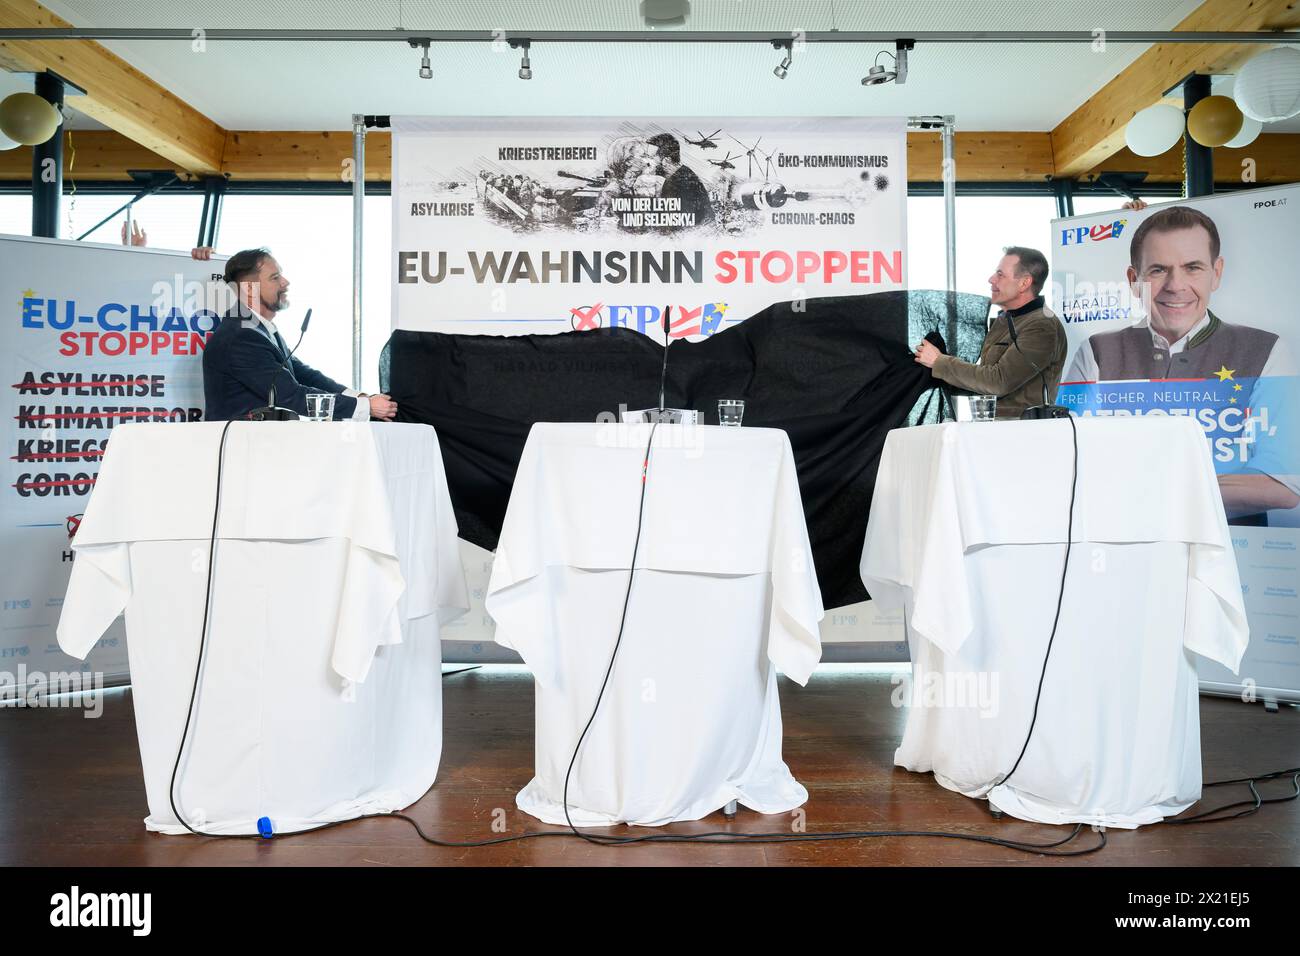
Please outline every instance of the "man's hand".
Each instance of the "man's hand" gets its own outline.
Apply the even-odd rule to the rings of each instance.
[[[211,247],[196,247],[191,250],[191,255],[194,260],[198,260],[205,261],[210,260],[215,250]]]
[[[917,347],[914,357],[916,362],[932,369],[936,361],[943,353],[935,346],[927,340],[922,340]]]
[[[1127,210],[1139,211],[1147,208],[1148,204],[1143,200],[1139,198],[1125,202],[1121,208]]]
[[[382,394],[369,395],[370,415],[373,420],[381,420],[390,421],[394,419],[397,412],[397,404],[388,395]]]
[[[140,247],[147,247],[147,235],[136,220],[132,220],[131,225],[131,232],[128,238],[127,223],[124,221],[121,228],[121,241],[123,245],[128,245]]]

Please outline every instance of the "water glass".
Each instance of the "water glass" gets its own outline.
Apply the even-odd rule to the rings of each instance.
[[[730,426],[739,427],[742,423],[745,404],[743,400],[719,400],[718,405],[719,424],[723,426]]]
[[[973,395],[970,400],[972,421],[981,422],[990,422],[995,420],[997,395]]]
[[[313,392],[306,395],[307,418],[311,421],[329,421],[333,418],[335,395],[330,393]]]

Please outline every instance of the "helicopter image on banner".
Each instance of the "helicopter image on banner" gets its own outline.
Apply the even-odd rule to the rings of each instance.
[[[717,149],[717,143],[715,139],[722,131],[721,128],[706,136],[697,130],[698,140],[693,140],[688,136],[682,136],[686,143],[702,149]]]

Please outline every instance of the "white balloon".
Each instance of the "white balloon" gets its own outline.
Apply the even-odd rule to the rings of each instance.
[[[1241,129],[1233,139],[1224,144],[1224,148],[1241,148],[1252,143],[1261,132],[1263,125],[1260,121],[1244,115]]]
[[[11,139],[2,132],[0,132],[0,151],[5,151],[16,148],[21,144]]]
[[[1166,104],[1158,104],[1140,111],[1129,121],[1125,133],[1126,144],[1133,153],[1142,156],[1156,156],[1162,154],[1174,146],[1183,135],[1185,121],[1183,112],[1176,107]]]
[[[1233,98],[1246,117],[1266,123],[1287,119],[1300,113],[1300,51],[1290,47],[1277,47],[1255,57],[1242,67],[1236,78]]]

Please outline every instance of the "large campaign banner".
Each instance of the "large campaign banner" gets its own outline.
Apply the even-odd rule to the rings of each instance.
[[[622,327],[661,338],[664,309],[671,305],[670,339],[698,340],[713,335],[778,302],[906,289],[906,120],[902,118],[562,118],[437,118],[393,116],[392,328],[402,330],[507,335]],[[443,632],[447,659],[501,660],[482,601],[491,567],[491,554],[461,542],[473,608]],[[888,642],[887,656],[905,659],[899,620],[877,616],[868,603],[828,612],[822,636],[832,642]]]
[[[699,339],[742,320],[775,302],[906,288],[906,147],[904,119],[836,118],[794,119],[435,118],[393,117],[393,327],[407,330],[504,334],[610,327],[657,330],[665,306],[673,306],[671,337]]]
[[[6,319],[0,326],[0,351],[7,383],[4,422],[6,480],[0,512],[0,580],[4,581],[0,639],[0,697],[61,689],[55,676],[94,675],[94,682],[118,683],[127,673],[127,652],[121,619],[111,627],[83,664],[58,649],[56,629],[73,559],[71,544],[97,478],[98,466],[113,427],[129,421],[191,422],[202,417],[201,353],[207,337],[219,321],[223,286],[209,281],[222,270],[220,262],[195,262],[189,255],[118,246],[0,235],[0,304]]]
[[[1198,659],[1202,682],[1212,688],[1300,700],[1300,382],[1294,358],[1300,346],[1300,269],[1296,268],[1295,243],[1300,231],[1300,186],[1284,186],[1153,205],[1145,209],[1056,220],[1052,226],[1054,304],[1066,325],[1070,353],[1058,401],[1082,416],[1182,415],[1193,417],[1204,429],[1232,530],[1251,631],[1251,641],[1238,679],[1221,667]]]

